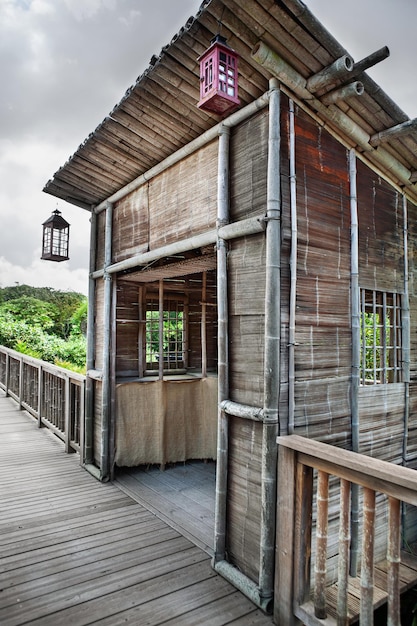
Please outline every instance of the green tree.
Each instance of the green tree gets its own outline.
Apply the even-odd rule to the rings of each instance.
[[[11,314],[16,321],[23,321],[30,325],[42,328],[43,330],[47,331],[53,328],[58,317],[58,307],[52,303],[46,302],[30,296],[22,296],[18,298],[9,300],[0,305],[0,310]]]

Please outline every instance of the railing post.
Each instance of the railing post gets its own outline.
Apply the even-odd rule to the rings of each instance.
[[[65,378],[64,410],[64,414],[65,420],[64,419],[65,437],[65,452],[70,454],[71,450],[71,425],[70,420],[71,416],[70,405],[70,380],[67,375]]]
[[[295,532],[294,524],[296,512],[296,454],[293,450],[280,446],[278,456],[277,515],[276,558],[276,563],[274,617],[276,623],[288,626],[294,626],[301,623],[294,615],[294,599],[293,595],[294,573],[294,559],[293,552]]]
[[[6,354],[6,362],[5,381],[5,389],[6,397],[10,396],[9,395],[9,391],[10,371],[10,357],[8,351]]]
[[[399,572],[401,559],[400,557],[401,539],[400,535],[401,531],[401,512],[400,501],[390,496],[388,500],[389,506],[389,519],[388,542],[387,558],[388,566],[387,588],[388,596],[388,613],[387,626],[397,626],[400,622],[400,585]]]
[[[41,428],[42,426],[42,422],[43,400],[43,368],[41,364],[38,369],[38,402],[37,411],[38,427]]]
[[[327,552],[328,530],[328,514],[329,492],[329,475],[322,471],[318,471],[317,499],[317,512],[316,535],[316,546],[315,575],[314,604],[315,616],[320,619],[325,619],[327,614],[326,611],[326,568]]]
[[[351,485],[349,481],[342,479],[340,481],[340,510],[339,533],[338,581],[337,614],[337,626],[347,626],[349,622],[348,619],[348,607],[347,603],[348,589],[349,560],[350,542],[350,511]]]
[[[19,408],[22,409],[22,405],[23,387],[23,369],[24,371],[23,364],[23,357],[19,357],[19,379],[18,392],[18,396]]]
[[[374,534],[375,512],[375,491],[367,487],[363,487],[363,533],[362,550],[361,573],[361,588],[360,611],[360,622],[361,626],[373,626],[373,588],[374,552]]]

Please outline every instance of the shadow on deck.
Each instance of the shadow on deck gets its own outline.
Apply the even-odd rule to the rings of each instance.
[[[115,484],[101,484],[80,467],[78,454],[65,455],[62,442],[47,429],[38,429],[37,422],[0,392],[0,623],[4,626],[28,624],[47,626],[96,624],[114,626],[119,624],[176,625],[208,624],[212,626],[230,624],[238,626],[272,624],[272,620],[261,612],[244,596],[211,569],[209,555],[120,490]]]

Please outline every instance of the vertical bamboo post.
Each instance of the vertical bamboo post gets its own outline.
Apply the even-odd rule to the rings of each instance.
[[[112,233],[113,205],[108,203],[106,209],[105,246],[104,279],[104,307],[103,324],[104,328],[103,347],[103,365],[102,388],[102,412],[101,435],[101,452],[100,467],[102,480],[108,480],[110,473],[110,451],[109,447],[110,429],[111,395],[111,345],[112,335],[111,331],[112,317],[112,278],[106,269],[111,265],[112,253]]]
[[[23,391],[23,384],[24,368],[23,357],[19,357],[19,377],[18,392],[18,396],[19,408],[22,409]]]
[[[409,420],[409,396],[410,374],[410,313],[409,290],[409,275],[408,252],[408,222],[407,199],[403,194],[403,237],[404,259],[404,292],[402,300],[402,350],[403,372],[403,377],[405,389],[404,408],[404,425],[403,448],[403,465],[407,465],[408,424]]]
[[[388,566],[387,588],[388,596],[388,613],[387,626],[398,626],[400,623],[400,564],[401,560],[400,556],[401,532],[401,512],[400,501],[394,498],[388,497],[389,511],[389,521],[388,544],[387,558]]]
[[[110,362],[109,366],[110,370],[109,375],[109,383],[111,391],[110,396],[109,434],[109,449],[110,479],[114,480],[114,462],[116,442],[115,440],[116,434],[116,410],[115,406],[116,402],[116,334],[117,330],[116,326],[117,308],[117,275],[112,281],[111,317],[110,322],[110,326],[111,344],[114,348],[110,352]]]
[[[361,626],[373,626],[373,597],[374,541],[375,507],[375,492],[369,488],[363,488],[363,533],[362,550],[361,573],[360,622]]]
[[[297,273],[297,247],[298,239],[297,216],[296,179],[295,144],[295,110],[294,101],[290,99],[289,104],[289,109],[290,113],[289,117],[290,135],[289,149],[290,173],[290,196],[291,218],[291,245],[290,268],[290,292],[289,325],[289,357],[288,371],[289,399],[288,433],[293,435],[294,431],[295,395],[295,335],[296,313]]]
[[[350,537],[350,509],[351,485],[349,481],[342,479],[340,481],[340,507],[339,530],[339,545],[338,568],[338,586],[337,609],[337,626],[347,626],[349,622],[348,617],[348,607],[347,603],[348,587],[349,559]]]
[[[159,380],[163,380],[164,366],[164,286],[163,279],[159,279],[159,304],[158,308],[159,312],[159,331],[158,335],[159,341],[159,347],[158,376]]]
[[[138,334],[138,374],[139,378],[143,377],[145,372],[146,364],[146,319],[144,316],[144,311],[146,317],[146,313],[144,307],[145,302],[144,295],[144,287],[139,285],[138,292],[138,319],[139,323]]]
[[[202,299],[201,322],[201,350],[202,374],[203,379],[207,377],[207,343],[206,339],[207,325],[206,315],[207,309],[207,273],[208,272],[204,271],[202,277]]]
[[[89,271],[88,294],[87,333],[87,352],[86,367],[87,371],[85,393],[84,444],[84,462],[87,466],[93,463],[94,453],[93,449],[94,413],[94,388],[95,384],[88,374],[89,370],[94,369],[95,361],[95,311],[96,307],[95,298],[95,280],[92,276],[95,269],[96,248],[97,232],[96,234],[97,220],[94,210],[92,210],[90,221],[90,248]]]
[[[314,612],[316,617],[320,619],[325,619],[327,614],[326,611],[326,570],[327,552],[328,530],[328,513],[329,491],[329,475],[325,472],[318,470],[317,497],[317,512],[316,535],[316,557],[314,571],[315,569],[314,596]]]
[[[360,381],[360,308],[359,285],[359,246],[358,231],[356,154],[354,149],[351,149],[349,155],[349,163],[351,226],[351,315],[352,337],[352,364],[350,400],[351,404],[351,426],[352,448],[353,452],[359,452],[359,413],[358,400]],[[351,539],[350,572],[353,577],[357,575],[359,552],[359,490],[358,485],[352,483],[351,494]]]
[[[214,564],[225,560],[226,552],[226,521],[228,458],[228,415],[220,408],[222,402],[228,399],[229,389],[228,315],[227,260],[227,242],[218,236],[217,241],[217,291],[218,313],[218,408],[217,456],[215,520],[214,555]],[[230,129],[221,125],[219,133],[217,208],[217,229],[229,222],[229,163]]]
[[[280,294],[281,286],[281,218],[280,167],[280,89],[278,80],[274,78],[270,82],[267,192],[266,263],[265,296],[264,363],[264,419],[262,432],[261,487],[261,510],[259,588],[260,597],[265,601],[273,600],[276,517],[277,446],[276,441],[278,433],[280,382],[280,352],[281,306]]]

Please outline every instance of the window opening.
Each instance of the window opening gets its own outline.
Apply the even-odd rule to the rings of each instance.
[[[401,294],[360,289],[361,307],[361,354],[360,381],[362,385],[367,385],[402,382],[402,356],[401,352],[402,338],[401,313]]]
[[[168,298],[165,295],[163,304],[162,319],[160,315],[159,300],[155,297],[146,299],[145,330],[145,342],[146,370],[153,372],[158,371],[160,366],[160,358],[163,358],[163,371],[180,370],[186,368],[185,357],[186,315],[186,304],[184,299]],[[162,330],[162,342],[161,337]]]

